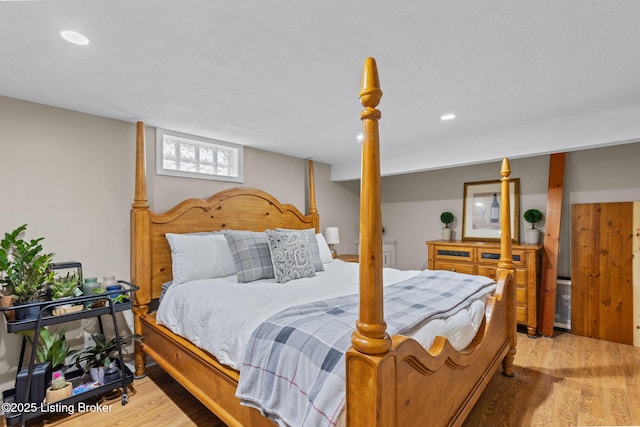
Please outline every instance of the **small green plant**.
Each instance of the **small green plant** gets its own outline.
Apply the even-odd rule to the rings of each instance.
[[[94,342],[93,346],[82,349],[74,356],[72,362],[79,368],[87,372],[92,368],[105,367],[109,366],[118,350],[118,341],[115,337],[108,341],[103,334],[93,334],[92,338]],[[126,337],[119,337],[120,346],[126,345],[128,340],[140,341],[142,337],[137,334],[133,334]],[[123,347],[123,351],[127,350]]]
[[[59,331],[51,332],[46,328],[40,329],[38,344],[36,350],[36,355],[39,363],[50,362],[52,371],[56,371],[64,367],[66,358],[75,354],[77,350],[70,351],[70,345],[67,344],[65,335],[67,327],[65,326]],[[20,331],[33,346],[35,331],[31,330]]]
[[[535,224],[540,221],[541,221],[543,216],[540,210],[534,209],[530,209],[526,211],[525,211],[523,216],[524,216],[525,221],[531,224],[532,224],[532,229],[535,229]]]
[[[65,388],[67,384],[67,382],[63,372],[59,370],[55,372],[54,372],[52,376],[51,385],[51,389],[54,390],[59,390]]]
[[[126,293],[121,293],[123,294],[119,294],[112,298],[113,303],[117,304],[129,301],[129,299]],[[93,289],[93,293],[94,293],[99,295],[108,292],[103,288],[100,287],[98,288]]]
[[[454,220],[454,215],[450,212],[446,211],[441,213],[440,217],[441,223],[445,224],[445,228],[449,228],[449,226]]]
[[[82,292],[79,286],[79,276],[75,272],[71,274],[67,273],[65,277],[58,277],[54,278],[50,285],[51,297],[54,300],[69,297],[74,297],[82,295]]]
[[[28,242],[21,237],[26,230],[28,224],[24,224],[10,233],[5,233],[4,237],[0,242],[0,282],[5,283],[8,291],[18,302],[27,302],[40,299],[45,294],[46,286],[53,278],[55,274],[49,269],[54,253],[42,253],[42,247],[40,243],[44,238],[33,239]]]

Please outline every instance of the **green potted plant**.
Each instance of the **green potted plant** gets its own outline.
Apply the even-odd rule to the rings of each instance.
[[[526,243],[538,244],[540,239],[540,230],[535,228],[535,224],[541,221],[543,217],[543,215],[541,211],[537,209],[530,209],[525,211],[523,216],[526,222],[531,223],[532,227],[525,230],[526,239]]]
[[[64,381],[64,373],[63,371],[67,357],[72,356],[76,351],[72,351],[66,341],[65,332],[66,334],[66,326],[60,330],[52,331],[46,328],[41,328],[38,337],[38,343],[35,347],[36,353],[36,360],[39,365],[44,365],[50,367],[46,369],[45,383],[52,383],[50,388],[56,387],[53,384],[53,378],[60,378]],[[26,330],[18,332],[25,337],[32,347],[34,343],[35,330]],[[72,387],[64,385],[64,391],[56,392],[56,400],[70,396]],[[47,402],[51,402],[52,397],[50,396],[49,389],[46,389]],[[37,382],[32,381],[32,388]],[[35,366],[33,371],[39,371]],[[56,385],[60,386],[59,381]],[[66,395],[61,397],[62,393]]]
[[[82,295],[82,291],[79,286],[80,280],[77,273],[68,273],[63,277],[55,277],[50,285],[51,299],[56,300],[75,297]]]
[[[123,346],[127,344],[129,339],[139,341],[142,337],[137,334],[133,334],[126,337],[121,337],[117,340],[115,337],[107,341],[103,334],[92,334],[94,345],[83,349],[74,355],[72,361],[79,369],[83,369],[85,373],[89,372],[93,381],[102,383],[104,379],[105,369],[109,367],[117,355],[118,347],[118,341],[123,351],[127,351]]]
[[[47,285],[53,278],[54,272],[50,270],[50,267],[54,253],[43,253],[41,242],[43,238],[34,239],[27,241],[21,237],[28,226],[25,224],[6,234],[0,242],[0,279],[6,286],[14,301],[14,305],[25,304],[41,300],[46,291]],[[21,320],[37,316],[39,307],[35,306],[16,311],[16,319]]]
[[[65,365],[66,358],[76,353],[76,350],[70,351],[70,344],[67,344],[65,335],[67,328],[65,325],[61,330],[57,331],[51,332],[46,328],[40,328],[38,343],[36,347],[36,355],[39,363],[50,362],[53,371],[61,370]],[[26,337],[28,342],[32,345],[35,334],[35,330],[27,330],[19,332]]]
[[[49,404],[72,396],[73,391],[73,387],[71,382],[67,381],[63,371],[57,371],[52,374],[51,385],[47,388],[46,393],[46,403]]]
[[[448,226],[454,221],[454,214],[448,211],[445,211],[441,213],[440,217],[440,221],[446,226],[442,228],[442,239],[445,240],[451,240],[451,234],[452,230],[453,229]]]
[[[66,276],[60,277],[55,277],[48,287],[51,295],[51,300],[62,300],[80,296],[82,295],[82,291],[80,288],[80,279],[77,273],[67,273]],[[76,305],[68,303],[70,304],[64,304],[54,307],[53,314],[57,315],[80,310],[83,306],[76,304]]]

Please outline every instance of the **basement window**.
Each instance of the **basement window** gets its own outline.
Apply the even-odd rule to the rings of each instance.
[[[156,129],[156,173],[160,175],[166,175],[193,178],[237,182],[243,182],[243,146],[231,143],[176,132],[163,129]]]

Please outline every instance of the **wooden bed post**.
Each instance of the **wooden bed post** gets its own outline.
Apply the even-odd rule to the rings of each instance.
[[[150,212],[147,200],[146,187],[145,142],[145,127],[143,122],[137,122],[136,139],[136,149],[135,192],[132,206],[130,223],[131,255],[131,281],[140,288],[135,294],[133,311],[134,315],[134,332],[143,336],[142,323],[139,317],[147,314],[151,298],[151,287],[150,266],[148,262],[150,258],[150,245],[149,224]],[[146,356],[143,351],[140,343],[135,341],[135,376],[140,377],[145,375]]]
[[[366,108],[360,113],[363,124],[363,133],[360,220],[360,284],[359,319],[356,323],[356,329],[351,338],[352,347],[347,351],[346,360],[347,382],[346,386],[347,402],[347,425],[368,427],[379,426],[395,426],[396,414],[394,404],[396,395],[393,386],[384,390],[381,385],[395,378],[395,369],[394,360],[384,358],[393,344],[386,330],[383,307],[382,241],[380,179],[379,144],[378,121],[382,115],[376,108],[382,96],[376,63],[373,58],[366,58],[364,66],[360,95],[361,104]]]
[[[364,67],[360,95],[361,105],[366,108],[360,113],[363,124],[363,135],[360,217],[360,304],[359,319],[356,324],[357,328],[352,337],[352,344],[355,349],[365,354],[375,355],[387,352],[391,346],[391,339],[386,332],[383,309],[382,243],[379,144],[378,121],[382,115],[376,108],[382,96],[376,63],[373,58],[366,58]]]
[[[501,253],[499,263],[498,261],[499,276],[510,273],[513,278],[515,274],[515,268],[512,256],[512,250],[510,194],[510,181],[509,177],[511,173],[510,165],[508,159],[504,158],[502,163],[501,172],[501,219]],[[510,331],[510,348],[503,361],[503,375],[513,377],[513,363],[516,351],[517,332],[515,315],[516,309],[515,293],[511,292],[506,295],[511,299],[507,301],[509,309],[508,314],[508,324],[513,326]]]
[[[313,163],[312,159],[308,161],[309,175],[309,210],[307,214],[312,216],[316,234],[320,232],[319,227],[319,217],[316,204],[315,185]]]

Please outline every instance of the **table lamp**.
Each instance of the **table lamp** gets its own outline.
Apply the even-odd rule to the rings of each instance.
[[[339,236],[339,227],[325,227],[325,238],[328,245],[334,258],[337,256],[337,252],[334,248],[334,245],[340,243]]]

